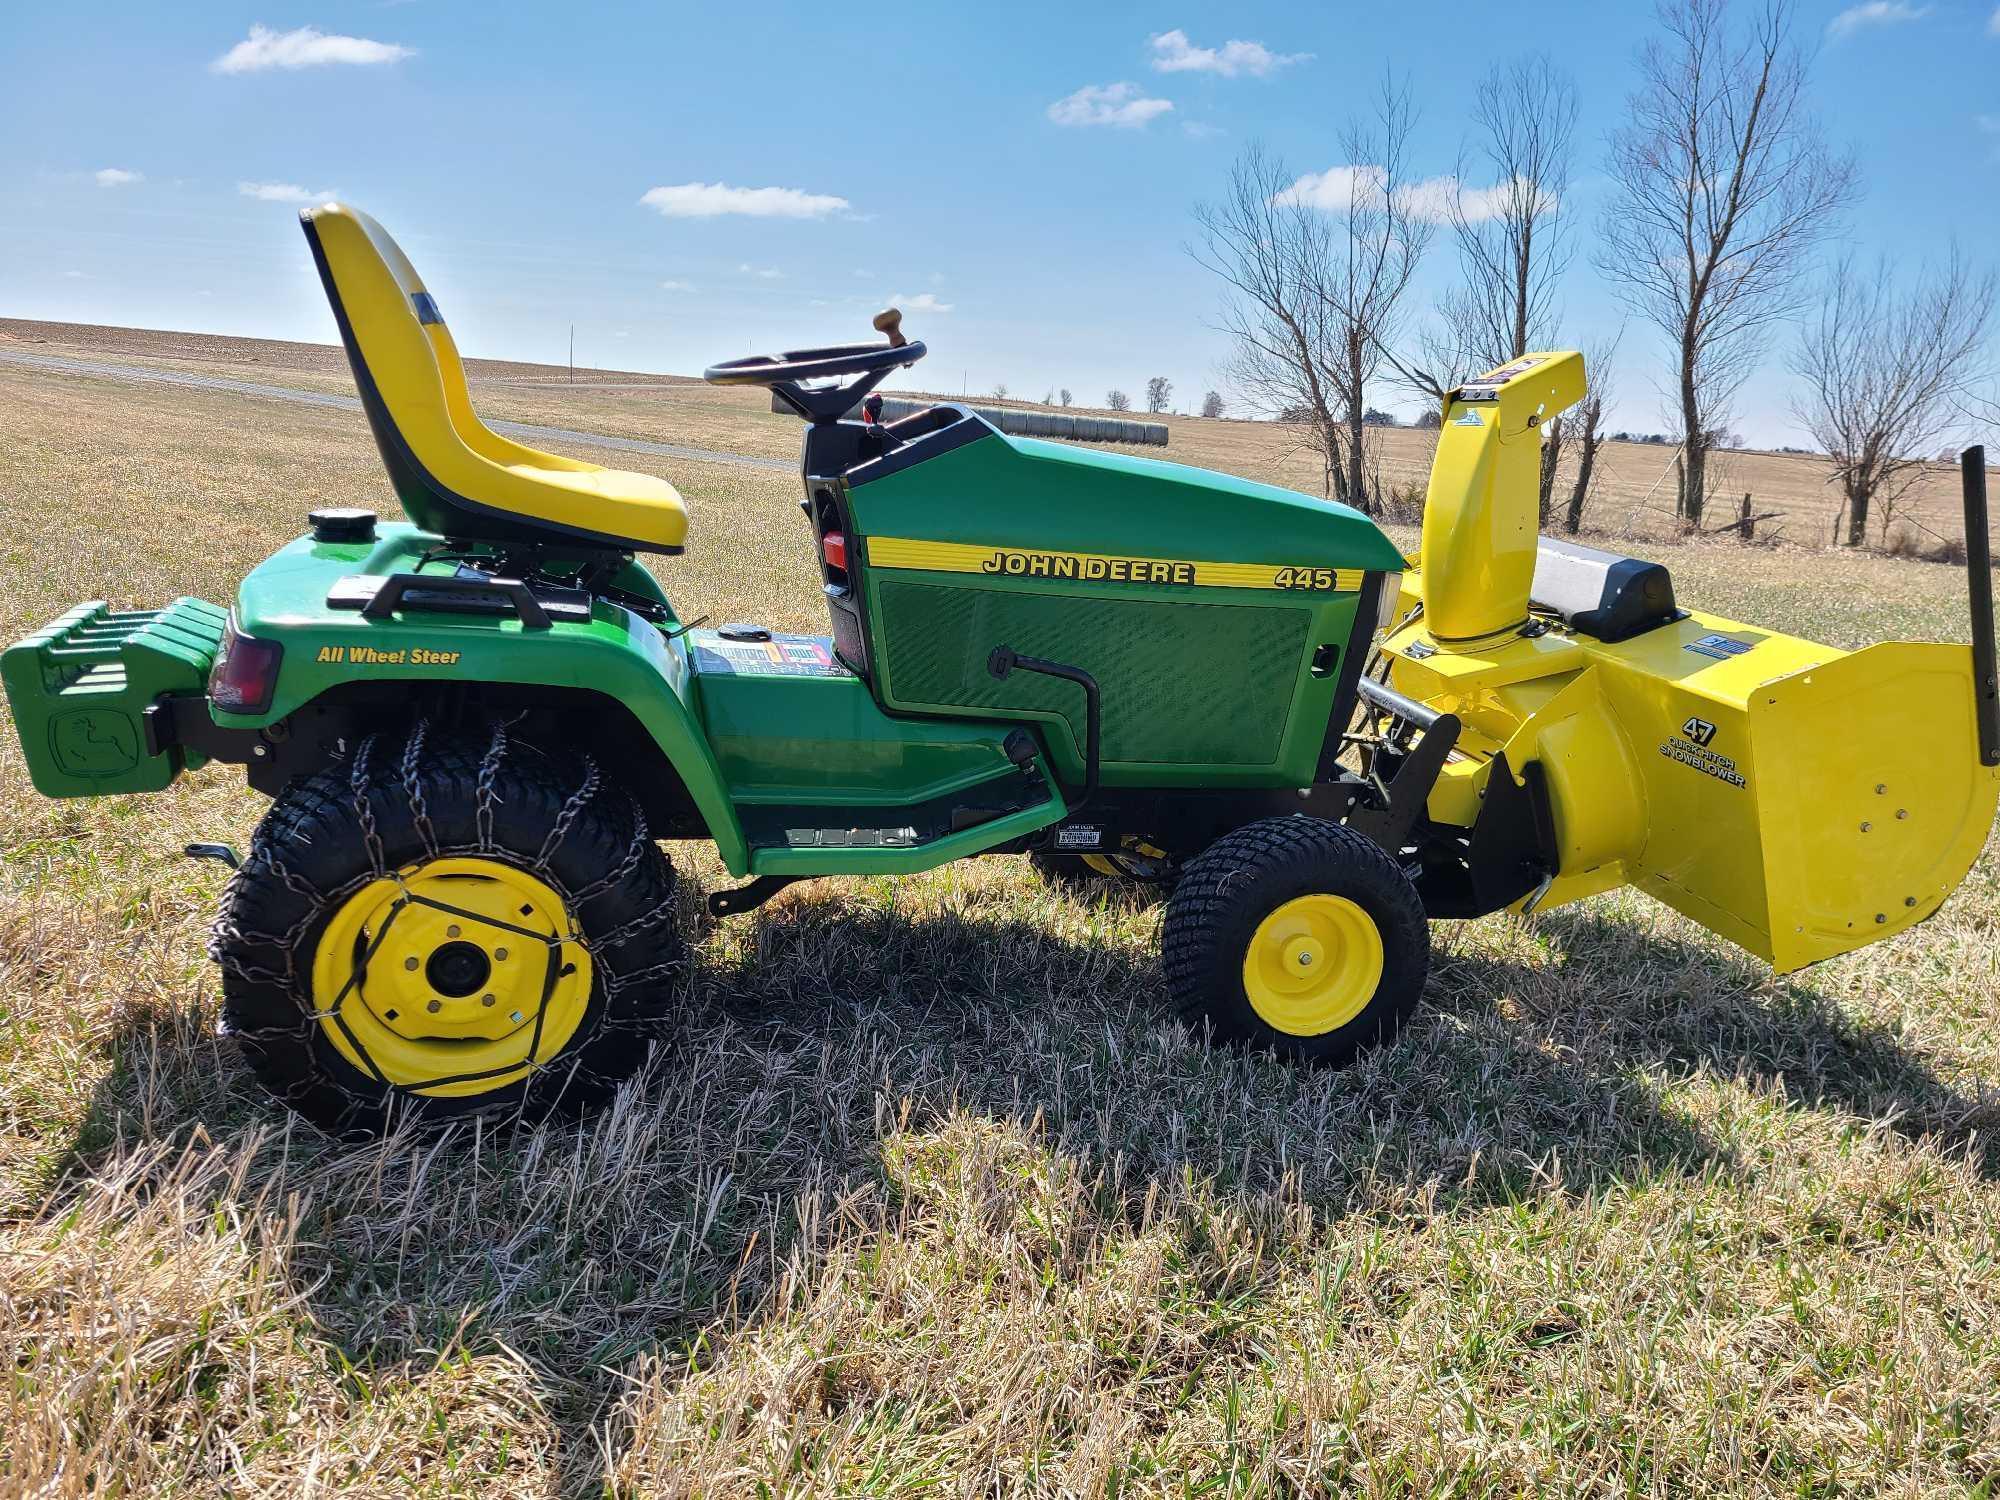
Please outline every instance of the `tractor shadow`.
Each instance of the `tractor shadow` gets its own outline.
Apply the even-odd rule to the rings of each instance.
[[[1586,912],[1548,915],[1534,930],[1543,952],[1496,959],[1441,933],[1426,999],[1397,1043],[1335,1073],[1214,1046],[1172,1016],[1153,954],[1157,909],[1128,896],[1050,902],[978,887],[949,899],[878,882],[862,893],[801,887],[747,922],[713,927],[687,908],[697,943],[673,1036],[608,1113],[585,1125],[399,1138],[355,1148],[287,1128],[212,1038],[205,1005],[133,1011],[113,1046],[117,1058],[60,1169],[70,1184],[110,1153],[196,1130],[258,1154],[242,1193],[302,1194],[314,1205],[291,1272],[316,1328],[374,1380],[434,1363],[441,1348],[506,1349],[527,1362],[562,1455],[564,1491],[598,1493],[605,1430],[639,1358],[702,1362],[758,1326],[783,1265],[812,1267],[830,1239],[879,1231],[897,1194],[885,1163],[897,1140],[970,1117],[1031,1138],[1103,1184],[1093,1199],[1113,1226],[1194,1179],[1213,1200],[1246,1206],[1301,1200],[1330,1227],[1403,1190],[1444,1215],[1549,1192],[1588,1193],[1650,1177],[1756,1171],[1663,1096],[1665,1084],[1700,1071],[1783,1089],[1791,1109],[1828,1108],[1883,1122],[1905,1137],[1968,1150],[1987,1179],[2000,1178],[1991,1096],[1965,1096],[1886,1030],[1852,1022],[1808,986],[1773,982],[1747,965]]]

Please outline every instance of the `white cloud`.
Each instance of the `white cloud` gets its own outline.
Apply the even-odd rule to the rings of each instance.
[[[248,36],[211,64],[211,70],[224,74],[239,74],[275,69],[291,70],[336,64],[375,65],[394,63],[415,55],[412,48],[357,37],[324,33],[311,25],[280,33],[261,25],[251,26]]]
[[[274,182],[262,183],[239,181],[237,187],[240,195],[266,202],[298,204],[321,201],[339,196],[337,190],[331,189],[314,192],[295,184]]]
[[[748,262],[744,262],[739,265],[738,270],[740,274],[751,276],[761,279],[770,280],[782,279],[786,273],[776,267],[758,267]]]
[[[1107,126],[1123,128],[1142,128],[1154,118],[1175,109],[1172,101],[1144,96],[1138,86],[1128,81],[1107,85],[1087,85],[1047,107],[1047,118],[1061,126]]]
[[[659,282],[660,290],[677,293],[688,293],[694,291],[693,285],[685,280],[672,279]]]
[[[1175,29],[1148,38],[1153,52],[1152,67],[1159,72],[1210,72],[1229,79],[1244,75],[1265,77],[1278,68],[1309,60],[1312,53],[1278,54],[1260,42],[1231,39],[1220,48],[1195,47],[1183,30]]]
[[[1379,204],[1383,197],[1386,174],[1380,166],[1344,165],[1330,168],[1324,172],[1304,174],[1272,200],[1281,205],[1300,205],[1314,207],[1332,213],[1346,213],[1350,208]]]
[[[914,312],[919,313],[948,314],[954,309],[954,303],[940,301],[933,293],[925,292],[912,296],[896,293],[888,297],[886,305],[895,307],[906,314]]]
[[[62,275],[64,279],[73,279],[77,280],[94,279],[84,272],[72,269],[64,271]]]
[[[852,274],[858,279],[874,280],[875,274],[872,270],[864,269],[856,269]]]
[[[718,183],[692,182],[678,185],[654,187],[643,194],[639,202],[670,218],[709,218],[730,215],[769,218],[815,219],[850,209],[849,201],[842,197],[783,187],[744,188]]]
[[[1990,36],[2000,37],[2000,7],[1996,7],[1988,22],[1987,31]]]
[[[114,188],[133,185],[143,181],[143,174],[139,172],[115,167],[108,167],[94,172],[94,180],[101,188]]]
[[[1499,218],[1516,198],[1540,191],[1529,180],[1520,178],[1483,188],[1466,187],[1455,175],[1447,174],[1401,185],[1396,191],[1397,206],[1409,218],[1440,223],[1451,219],[1454,207],[1471,223]],[[1272,200],[1281,205],[1300,204],[1338,215],[1362,208],[1379,207],[1383,203],[1388,174],[1378,165],[1343,165],[1301,177]],[[1541,213],[1558,212],[1561,204],[1554,195],[1542,192]]]
[[[1225,129],[1206,122],[1189,119],[1182,122],[1183,133],[1189,138],[1198,140],[1214,138],[1226,134]]]
[[[1903,0],[1865,0],[1838,13],[1827,26],[1828,35],[1835,40],[1841,40],[1863,28],[1914,22],[1928,15],[1933,7],[1926,5],[1912,5]]]

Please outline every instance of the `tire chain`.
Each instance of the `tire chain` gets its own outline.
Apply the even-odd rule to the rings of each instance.
[[[552,968],[564,943],[575,943],[603,974],[607,1000],[631,986],[674,976],[682,966],[674,959],[621,973],[598,958],[672,918],[676,903],[672,896],[591,943],[575,927],[574,913],[594,897],[616,886],[637,869],[652,844],[642,806],[632,802],[633,837],[624,857],[613,870],[576,893],[567,892],[550,862],[581,812],[603,787],[602,773],[594,758],[584,755],[582,783],[567,796],[548,835],[532,859],[497,849],[493,842],[493,809],[500,799],[495,782],[510,742],[509,722],[498,722],[479,765],[476,785],[475,844],[448,849],[438,843],[420,773],[429,721],[417,720],[394,773],[429,859],[465,853],[502,854],[562,896],[571,919],[569,932],[547,940]],[[298,985],[297,947],[307,932],[334,905],[381,878],[403,883],[400,874],[389,870],[370,798],[370,763],[378,736],[370,733],[356,747],[346,786],[370,858],[370,872],[329,893],[290,870],[272,850],[270,830],[260,826],[248,859],[230,881],[267,871],[314,905],[282,935],[245,930],[222,914],[211,925],[208,952],[217,964],[247,984],[279,984],[296,994]],[[366,958],[332,1009],[306,1011],[294,1025],[260,1027],[257,1034],[308,1037],[366,980]],[[416,1095],[456,1074],[404,1085],[390,1082],[349,1028],[343,1028],[370,1073],[395,1096]],[[231,949],[245,942],[274,949],[285,958],[282,972],[243,962]],[[604,1016],[601,1030],[644,1030],[643,1021]],[[335,1078],[335,1085],[357,1104],[372,1107],[376,1101]],[[529,1059],[520,1075],[525,1078],[557,1064]],[[278,1094],[283,1099],[309,1085],[302,1080]],[[467,919],[491,925],[490,919],[465,911]]]

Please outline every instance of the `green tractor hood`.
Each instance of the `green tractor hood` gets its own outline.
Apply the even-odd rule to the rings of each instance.
[[[976,543],[1003,541],[1065,551],[1397,572],[1405,565],[1396,547],[1367,516],[1343,504],[1189,465],[1004,434],[973,418],[965,424],[972,439],[915,465],[899,466],[894,455],[850,473],[857,522],[866,534]]]

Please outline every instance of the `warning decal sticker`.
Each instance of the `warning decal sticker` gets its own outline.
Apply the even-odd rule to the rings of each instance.
[[[826,637],[775,635],[763,640],[725,640],[715,630],[700,630],[690,633],[695,669],[700,673],[746,676],[812,677],[838,677],[852,675],[833,657],[830,640]]]
[[[1720,660],[1724,660],[1747,653],[1755,646],[1756,641],[1747,641],[1724,635],[1711,633],[1684,645],[1685,650]]]

